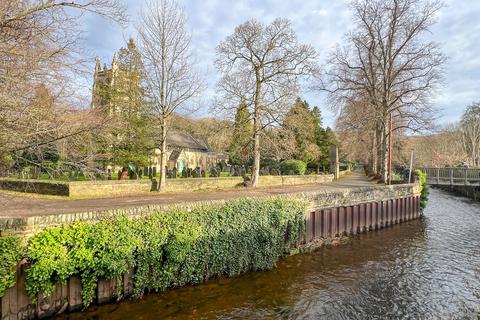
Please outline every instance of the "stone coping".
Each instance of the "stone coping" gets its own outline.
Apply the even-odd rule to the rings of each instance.
[[[108,180],[92,180],[74,181],[76,180],[68,181],[54,180],[32,179],[25,179],[4,177],[0,177],[0,181],[28,182],[33,183],[60,184],[66,185],[71,184],[104,184],[119,183],[123,184],[134,183],[142,183],[151,184],[151,179],[132,179],[120,180],[116,179]],[[241,176],[229,176],[227,177],[202,177],[192,178],[194,177],[184,178],[180,177],[176,178],[167,178],[167,181],[199,181],[204,180],[211,181],[215,179],[225,180],[234,179],[241,179]],[[307,177],[324,176],[326,177],[332,174],[306,174],[304,175],[272,175],[260,176],[263,177],[304,178]],[[350,171],[341,171],[341,175],[344,175]]]

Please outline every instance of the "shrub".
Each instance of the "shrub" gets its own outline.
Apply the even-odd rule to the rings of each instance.
[[[158,291],[177,286],[193,283],[198,283],[220,275],[234,276],[247,271],[263,270],[273,268],[280,257],[297,245],[305,227],[304,215],[306,204],[302,201],[279,199],[244,199],[229,201],[222,205],[199,206],[191,210],[173,209],[167,212],[155,212],[148,216],[132,220],[122,217],[114,217],[95,224],[82,222],[67,226],[46,229],[35,236],[28,242],[27,257],[31,265],[26,270],[26,286],[28,294],[32,297],[39,293],[51,294],[55,282],[65,283],[69,277],[76,275],[80,276],[82,285],[82,296],[85,307],[89,305],[95,296],[96,281],[103,278],[120,280],[123,274],[130,270],[134,270],[134,296],[139,297],[146,291]]]
[[[16,266],[22,255],[21,245],[19,239],[15,237],[1,237],[0,240],[0,298],[4,295],[8,289],[14,286],[15,282]]]
[[[260,168],[265,168],[266,166],[269,170],[276,169],[280,169],[280,162],[274,159],[261,159],[260,162]]]
[[[283,174],[285,174],[304,175],[306,170],[306,163],[300,160],[285,160],[280,163],[280,169],[282,173]]]
[[[415,171],[415,175],[418,176],[419,182],[421,186],[421,188],[420,205],[421,209],[425,209],[428,201],[429,192],[429,188],[426,180],[427,178],[425,173],[418,169],[416,170]]]

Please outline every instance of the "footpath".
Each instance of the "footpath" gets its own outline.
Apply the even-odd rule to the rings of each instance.
[[[93,211],[150,205],[184,203],[203,201],[224,200],[246,197],[257,197],[278,195],[301,192],[305,192],[325,190],[348,189],[366,187],[374,185],[362,172],[357,171],[337,181],[329,183],[321,184],[254,189],[250,188],[239,188],[227,190],[201,191],[186,193],[153,193],[149,195],[134,196],[111,198],[89,199],[76,200],[52,199],[42,199],[19,195],[13,195],[6,193],[0,193],[0,217],[25,217]]]

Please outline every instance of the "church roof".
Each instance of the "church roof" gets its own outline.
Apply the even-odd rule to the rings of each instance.
[[[209,152],[210,150],[207,144],[203,141],[195,138],[190,134],[176,131],[167,131],[167,145],[171,147],[184,148],[193,149],[206,152]]]

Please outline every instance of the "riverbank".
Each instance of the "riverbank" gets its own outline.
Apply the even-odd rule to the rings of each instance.
[[[276,268],[263,272],[251,272],[235,278],[220,278],[201,285],[189,286],[156,294],[152,294],[139,301],[125,301],[119,304],[107,304],[78,313],[60,315],[57,320],[106,320],[209,319],[422,319],[476,319],[480,313],[480,275],[477,270],[480,265],[478,227],[480,220],[480,205],[437,189],[432,189],[429,202],[422,218],[373,232],[360,234],[346,243],[336,247],[328,246],[311,253],[291,256],[279,261]]]
[[[419,184],[410,185],[374,186],[345,189],[331,189],[292,193],[249,199],[224,200],[166,205],[154,205],[99,211],[12,218],[2,218],[2,236],[20,237],[20,243],[27,246],[18,257],[10,256],[12,268],[22,258],[17,270],[13,269],[13,278],[3,285],[8,287],[14,284],[1,299],[2,316],[21,319],[45,316],[89,305],[92,301],[98,303],[121,299],[132,295],[138,297],[145,291],[155,291],[200,282],[222,275],[235,275],[253,270],[271,269],[283,255],[311,242],[380,229],[417,218],[420,212]]]

